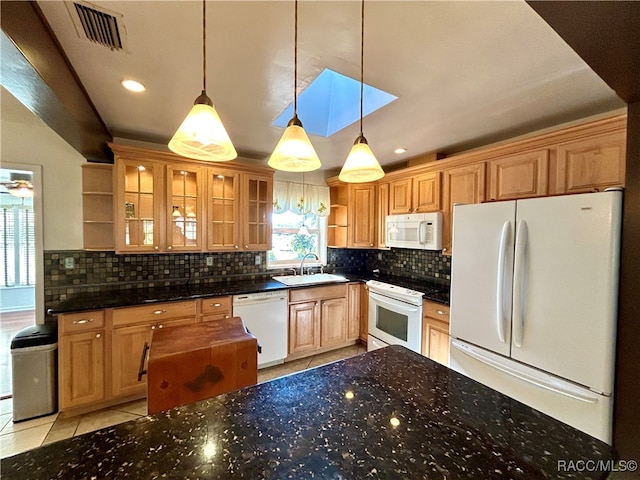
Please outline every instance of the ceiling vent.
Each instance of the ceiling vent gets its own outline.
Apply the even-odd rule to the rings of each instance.
[[[73,2],[65,2],[70,15],[79,37],[109,48],[112,50],[121,50],[128,51],[127,44],[126,28],[123,21],[123,15],[106,9],[87,2],[79,1]]]

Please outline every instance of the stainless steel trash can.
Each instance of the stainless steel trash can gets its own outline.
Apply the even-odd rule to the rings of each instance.
[[[57,325],[52,323],[31,326],[20,330],[11,341],[13,408],[13,421],[17,422],[57,412]]]

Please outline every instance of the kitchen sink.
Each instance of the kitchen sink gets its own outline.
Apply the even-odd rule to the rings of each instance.
[[[339,275],[324,273],[317,273],[319,274],[273,276],[272,279],[289,286],[296,286],[317,284],[339,282],[346,282],[349,280],[343,276]]]

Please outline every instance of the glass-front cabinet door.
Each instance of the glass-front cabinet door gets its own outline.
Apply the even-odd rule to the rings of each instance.
[[[208,210],[207,235],[207,251],[238,250],[240,243],[239,211],[240,173],[223,169],[207,168],[207,206]]]
[[[271,215],[273,203],[272,185],[272,178],[266,175],[252,174],[244,174],[244,206],[245,210],[244,223],[244,241],[243,248],[246,250],[269,250],[271,247]]]
[[[161,215],[162,207],[159,202],[157,194],[161,187],[162,179],[162,166],[151,161],[137,161],[126,159],[117,159],[116,164],[117,201],[116,206],[116,251],[142,252],[160,250]]]
[[[181,166],[167,166],[167,205],[166,211],[167,239],[167,251],[198,251],[202,250],[203,227],[202,222],[203,217],[202,206],[202,171],[201,167]]]

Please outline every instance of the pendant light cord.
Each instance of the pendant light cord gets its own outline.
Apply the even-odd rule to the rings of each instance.
[[[363,66],[364,58],[364,0],[362,0],[361,5],[361,55],[360,59],[361,63],[360,76],[361,76],[360,93],[360,136],[363,136],[363,84],[364,70]]]
[[[297,48],[298,26],[298,0],[295,0],[294,17],[294,117],[297,116]]]
[[[207,92],[206,91],[206,0],[203,0],[203,91]]]

